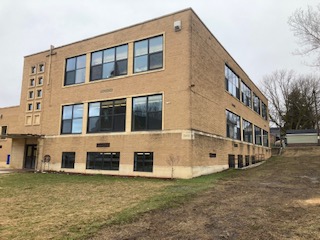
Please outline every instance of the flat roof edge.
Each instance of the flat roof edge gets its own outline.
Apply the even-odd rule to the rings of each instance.
[[[195,13],[191,7],[189,7],[181,10],[158,17],[141,22],[121,28],[108,32],[101,34],[97,35],[87,38],[74,42],[63,45],[56,47],[53,48],[56,49],[57,49],[65,47],[78,43],[86,41],[99,37],[111,34],[117,32],[127,29],[144,24],[150,22],[158,20],[166,17],[191,10],[194,14]],[[48,49],[39,52],[23,56],[25,58],[40,54],[50,51],[50,49]]]

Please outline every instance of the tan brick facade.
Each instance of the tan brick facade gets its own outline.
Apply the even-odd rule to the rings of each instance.
[[[8,134],[12,139],[11,167],[20,168],[26,167],[25,160],[26,146],[36,146],[29,151],[37,156],[33,166],[38,170],[45,168],[56,171],[91,173],[132,176],[169,177],[189,178],[222,170],[228,168],[228,154],[255,156],[259,154],[267,158],[271,155],[268,146],[260,146],[226,137],[226,109],[234,113],[269,132],[268,122],[255,112],[225,90],[225,65],[227,64],[254,93],[267,105],[267,100],[243,71],[208,30],[192,10],[188,9],[176,13],[116,31],[25,57],[20,107],[12,109],[16,117],[13,128],[8,128]],[[89,106],[91,103],[118,99],[126,99],[125,132],[110,132],[88,133]],[[127,74],[90,82],[92,53],[117,46],[127,44]],[[162,95],[162,127],[153,131],[136,131],[132,130],[133,112],[133,98],[138,97],[151,96],[156,94]],[[163,40],[162,49],[163,61],[161,68],[134,74],[135,42],[161,35]],[[82,131],[78,134],[61,134],[63,106],[76,104],[83,106]],[[87,152],[120,152],[119,168],[115,170],[88,169]],[[67,59],[86,55],[84,83],[65,85]],[[134,160],[135,152],[153,152],[153,165],[152,172],[134,171]],[[75,152],[74,168],[61,168],[62,152]],[[174,21],[181,21],[181,31],[174,31]],[[49,164],[41,163],[45,155],[50,155],[51,159]],[[9,150],[0,149],[1,162]]]

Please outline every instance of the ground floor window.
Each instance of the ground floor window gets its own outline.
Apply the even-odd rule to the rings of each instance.
[[[153,152],[135,152],[134,155],[134,171],[147,172],[153,172]]]
[[[235,168],[235,155],[229,154],[228,156],[228,160],[229,168]]]
[[[91,169],[110,170],[119,170],[120,152],[88,152],[87,154],[87,158],[86,169]]]
[[[249,155],[246,155],[245,158],[245,166],[249,166],[250,164],[250,159]]]
[[[242,168],[243,166],[243,156],[242,155],[238,155],[238,168]]]
[[[75,158],[75,152],[64,152],[63,151],[62,156],[61,168],[74,168]]]

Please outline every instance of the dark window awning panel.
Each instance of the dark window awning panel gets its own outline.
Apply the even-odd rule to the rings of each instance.
[[[40,138],[44,137],[44,135],[32,134],[8,134],[2,137],[4,137],[14,139],[33,139]]]

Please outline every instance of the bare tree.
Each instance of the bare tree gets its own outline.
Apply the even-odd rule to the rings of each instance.
[[[171,167],[171,179],[175,178],[174,177],[174,166],[179,163],[180,159],[180,157],[179,156],[175,156],[172,154],[171,153],[167,160],[167,162]]]
[[[287,111],[289,104],[288,98],[291,91],[291,86],[295,79],[296,75],[293,70],[289,71],[285,70],[277,70],[271,74],[264,77],[262,83],[262,90],[268,99],[269,103],[269,111],[270,121],[274,123],[278,127],[282,129],[285,123],[284,118]]]
[[[315,9],[310,6],[308,6],[307,10],[299,9],[294,12],[292,16],[289,17],[288,24],[290,25],[291,29],[294,33],[294,35],[298,38],[299,42],[303,49],[297,51],[298,54],[305,55],[312,53],[318,54],[314,65],[320,66],[320,3]]]

